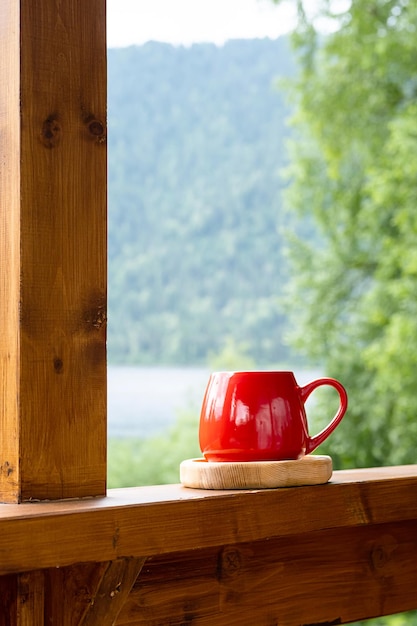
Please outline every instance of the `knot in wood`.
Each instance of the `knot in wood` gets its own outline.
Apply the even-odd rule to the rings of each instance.
[[[53,116],[49,116],[43,123],[41,131],[41,140],[45,147],[50,148],[54,148],[59,144],[62,134],[62,129],[60,124],[57,119]]]
[[[85,312],[84,320],[87,326],[87,328],[91,330],[94,329],[98,331],[107,324],[107,313],[105,305],[100,303],[98,303],[90,309]]]
[[[55,357],[53,360],[54,371],[58,374],[61,374],[63,371],[64,363],[63,365],[63,360],[59,357]]]
[[[106,324],[107,320],[107,315],[106,311],[104,307],[100,307],[97,311],[97,313],[92,320],[92,324],[93,326],[96,330],[100,330],[101,327]]]
[[[99,120],[94,118],[92,119],[90,118],[88,122],[88,129],[90,134],[95,138],[97,142],[101,143],[106,141],[106,130],[105,125]]]
[[[242,561],[243,561],[241,552],[237,548],[233,547],[226,547],[220,552],[219,567],[219,571],[220,577],[226,577],[230,578],[234,577],[238,575],[242,567]]]
[[[383,567],[387,562],[389,558],[388,554],[382,545],[375,545],[372,550],[371,554],[371,558],[374,568],[379,569]]]
[[[397,542],[394,537],[385,534],[378,542],[374,542],[371,548],[370,555],[370,560],[374,571],[380,575],[383,575],[392,560],[392,556],[397,547]]]
[[[9,476],[13,473],[14,469],[8,461],[5,461],[0,467],[0,475],[2,474],[8,476]]]

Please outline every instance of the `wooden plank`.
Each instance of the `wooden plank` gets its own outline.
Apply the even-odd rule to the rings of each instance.
[[[0,577],[0,626],[31,626],[44,624],[44,571],[32,571],[19,574]]]
[[[394,477],[390,478],[384,469],[382,479],[378,480],[379,470],[356,470],[356,480],[340,481],[336,472],[332,483],[310,487],[302,487],[271,490],[215,492],[189,489],[176,485],[110,491],[107,497],[55,503],[33,503],[0,506],[0,574],[58,566],[62,567],[80,562],[109,561],[126,557],[144,557],[243,542],[260,540],[270,537],[290,537],[295,534],[312,533],[325,529],[361,526],[417,519],[417,465],[393,470]]]
[[[0,578],[0,625],[21,626],[46,623],[59,626],[126,625],[137,626],[193,623],[197,626],[272,626],[311,626],[315,624],[339,624],[417,608],[417,520],[322,530],[317,532],[233,544],[151,557],[146,562],[130,593],[130,589],[142,565],[143,559],[125,559],[114,563],[84,564]]]
[[[41,622],[67,626],[167,624],[226,625],[292,626],[342,623],[417,608],[417,466],[410,467],[335,473],[332,484],[309,487],[239,492],[215,492],[184,489],[178,485],[110,491],[109,497],[63,502],[0,506],[0,571],[7,573],[48,566],[48,571],[0,577],[0,614],[6,609],[10,626]],[[145,557],[147,557],[137,580],[129,594]],[[44,621],[39,618],[45,605]]]
[[[0,500],[8,502],[104,495],[106,480],[106,77],[105,0],[35,1],[2,0],[0,12],[0,146],[2,167],[0,177],[0,264],[3,269],[0,284],[0,430]]]
[[[79,626],[94,600],[95,595],[100,585],[103,576],[108,566],[106,562],[101,563],[78,563],[69,567],[56,567],[45,570],[45,617],[43,623],[53,626]]]
[[[17,626],[17,575],[10,575],[8,576],[0,576],[0,626]]]
[[[33,626],[47,624],[51,626],[113,626],[145,561],[141,558],[125,558],[113,562],[91,563],[80,563],[64,568],[53,568],[0,577],[0,626]]]
[[[40,625],[44,623],[44,572],[41,570],[38,571],[26,572],[17,576],[17,626],[29,626]]]
[[[117,560],[109,563],[96,593],[83,620],[80,622],[80,626],[111,626],[115,624],[118,616],[125,604],[132,588],[140,572],[145,561],[143,558],[128,558]]]
[[[417,521],[407,522],[328,530],[282,538],[231,545],[151,558],[146,563],[129,598],[116,622],[117,626],[164,626],[168,624],[192,624],[196,626],[266,626],[294,626],[319,624],[334,625],[417,608]]]
[[[19,393],[19,335],[18,330],[19,314],[20,238],[20,102],[19,10],[19,1],[5,0],[0,3],[0,197],[0,300],[0,431],[2,435],[0,439],[0,500],[15,502],[19,499],[20,492],[19,437],[18,403]]]

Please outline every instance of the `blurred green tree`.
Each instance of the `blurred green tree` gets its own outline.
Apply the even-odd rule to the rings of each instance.
[[[145,439],[110,439],[108,443],[108,482],[109,488],[113,488],[176,483],[180,481],[179,468],[181,461],[192,458],[201,456],[198,440],[199,408],[192,403],[187,407],[179,411],[176,421],[167,431],[153,437]]]
[[[285,122],[289,110],[276,84],[277,77],[289,76],[294,70],[287,37],[274,40],[236,40],[219,47],[212,44],[196,44],[188,48],[151,41],[142,46],[109,50],[109,299],[108,356],[111,363],[204,365],[210,351],[219,352],[230,337],[237,344],[245,344],[248,353],[258,364],[292,357],[282,340],[286,319],[277,301],[287,277],[287,268],[281,253],[281,170],[285,163],[284,138],[288,132]]]
[[[291,92],[296,112],[292,121],[294,134],[291,143],[290,187],[286,197],[287,206],[301,216],[311,215],[311,225],[289,247],[293,276],[287,296],[287,305],[293,313],[293,342],[311,358],[322,364],[327,374],[339,378],[348,388],[350,407],[345,420],[321,451],[331,453],[336,467],[373,466],[415,462],[417,363],[417,79],[417,4],[403,0],[373,0],[369,2],[338,3],[328,0],[316,4],[316,14],[311,13],[311,3],[298,0],[299,20],[293,38],[300,70]]]

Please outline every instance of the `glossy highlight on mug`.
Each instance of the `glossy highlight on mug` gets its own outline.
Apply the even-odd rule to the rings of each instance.
[[[331,378],[319,378],[302,387],[298,385],[292,372],[286,371],[253,371],[251,372],[215,372],[210,376],[203,401],[200,418],[200,428],[199,435],[201,451],[207,460],[218,462],[277,460],[298,459],[316,449],[334,430],[347,411],[347,396],[346,391],[340,382]],[[316,436],[310,437],[304,403],[316,388],[325,385],[335,388],[339,396],[339,408],[329,424]]]

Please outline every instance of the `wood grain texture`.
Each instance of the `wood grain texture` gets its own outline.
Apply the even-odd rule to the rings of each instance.
[[[105,0],[74,0],[70,2],[3,0],[0,11],[0,148],[2,157],[0,225],[0,260],[2,268],[0,283],[0,392],[2,407],[0,414],[0,499],[6,502],[104,495],[106,480],[106,75]]]
[[[17,575],[10,575],[8,576],[0,576],[0,626],[17,626]]]
[[[12,504],[0,506],[0,574],[28,571],[40,568],[63,567],[80,562],[107,561],[128,557],[145,557],[244,542],[256,541],[274,537],[284,537],[334,528],[344,528],[397,522],[417,519],[417,466],[407,466],[402,468],[393,468],[391,477],[386,467],[381,470],[358,470],[349,472],[349,480],[342,481],[335,471],[329,483],[322,485],[271,490],[233,491],[194,490],[176,485],[110,490],[106,498],[94,498],[78,501]]]
[[[191,490],[178,485],[110,491],[107,498],[0,506],[0,573],[0,625],[14,626],[33,623],[73,626],[194,624],[198,626],[311,626],[315,624],[337,624],[417,608],[417,465],[404,467],[335,472],[329,484],[278,489],[237,491]],[[44,604],[44,619],[39,618]]]
[[[45,580],[43,571],[39,570],[38,571],[26,572],[17,576],[17,626],[29,626],[40,625],[44,623],[44,600]]]
[[[248,462],[208,462],[204,459],[192,459],[183,461],[180,465],[180,481],[186,487],[204,489],[234,489],[273,488],[325,484],[332,476],[332,461],[329,456],[319,455],[308,455],[298,460]]]
[[[0,578],[0,626],[42,626],[47,624],[51,626],[113,626],[144,563],[144,559],[127,558],[111,562],[93,563],[80,563],[64,568],[57,567],[44,570],[37,570]]]
[[[43,623],[53,626],[78,626],[83,622],[84,618],[92,604],[103,577],[108,567],[108,562],[88,563],[77,563],[68,567],[57,567],[44,570],[45,578],[45,603]]]
[[[333,625],[417,608],[416,582],[417,578],[417,520],[407,522],[328,530],[255,542],[230,544],[215,549],[211,548],[157,557],[148,559],[116,624],[120,626],[165,626],[169,624],[191,624],[199,626],[268,626]]]
[[[90,604],[89,609],[80,623],[80,626],[112,626],[116,623],[117,619],[127,600],[131,590],[140,572],[145,561],[145,558],[128,558],[117,560],[109,563],[103,576],[99,587],[96,592],[92,602]]]
[[[0,444],[0,501],[18,502],[20,494],[19,436],[19,328],[20,274],[20,162],[21,156],[20,133],[20,82],[19,3],[15,0],[5,0],[0,3],[0,269]]]

